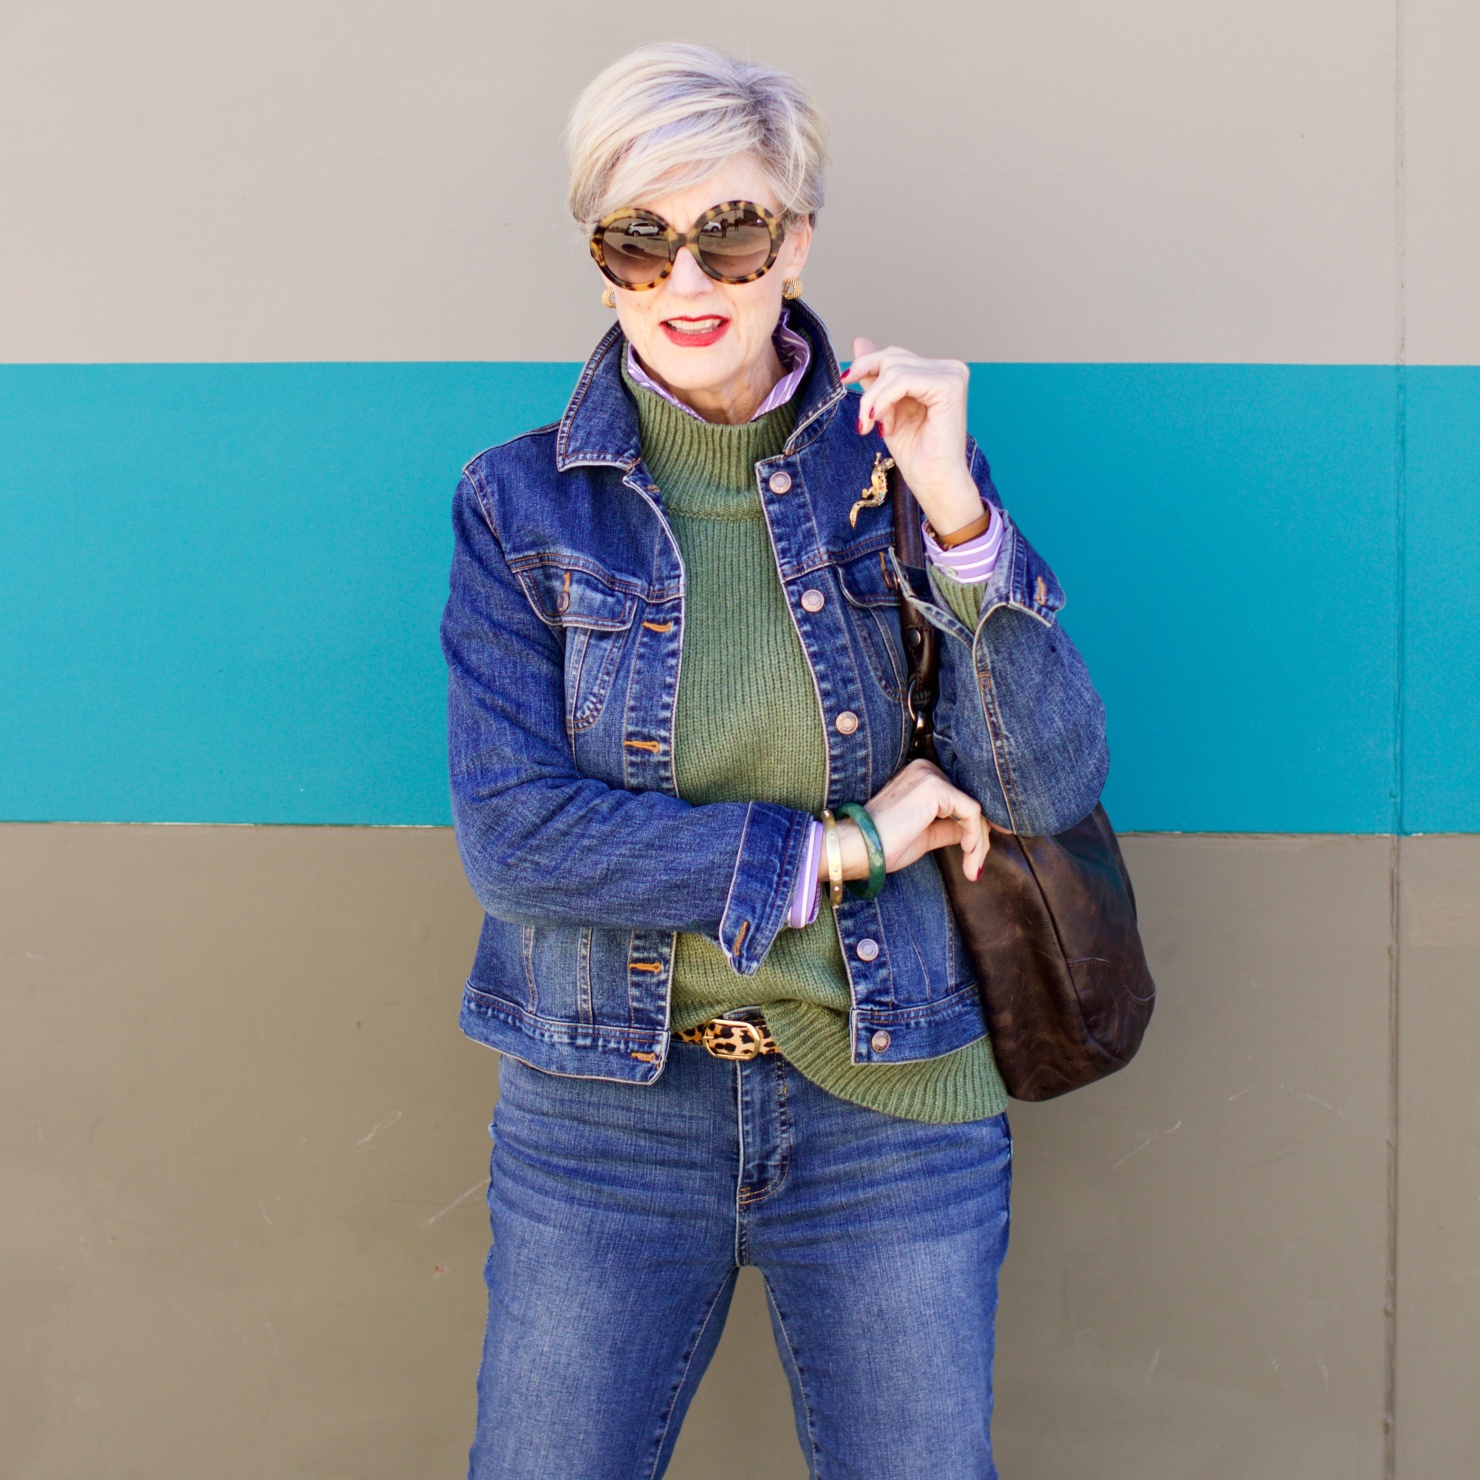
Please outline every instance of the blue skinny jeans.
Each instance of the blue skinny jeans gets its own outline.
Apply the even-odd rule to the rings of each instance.
[[[675,1044],[663,1075],[650,1087],[550,1075],[503,1057],[489,1192],[493,1240],[485,1272],[490,1297],[469,1480],[657,1480],[668,1464],[686,1410],[720,1337],[739,1265],[755,1265],[764,1277],[777,1345],[790,1382],[799,1440],[817,1480],[996,1480],[990,1438],[997,1277],[1008,1239],[1011,1139],[1005,1117],[939,1127],[895,1118],[831,1097],[775,1055],[740,1064],[717,1060],[697,1046]],[[726,1441],[744,1441],[739,1422]]]

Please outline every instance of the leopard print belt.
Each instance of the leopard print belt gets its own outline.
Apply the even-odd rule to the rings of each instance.
[[[714,1018],[676,1035],[681,1042],[700,1045],[715,1058],[739,1061],[748,1061],[758,1056],[778,1053],[778,1047],[763,1019]]]

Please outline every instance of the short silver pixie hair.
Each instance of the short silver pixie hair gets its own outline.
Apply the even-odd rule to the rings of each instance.
[[[578,223],[588,228],[610,211],[656,193],[682,190],[702,181],[740,154],[753,154],[770,175],[783,211],[812,219],[823,204],[827,130],[817,107],[793,74],[699,46],[676,43],[646,46],[630,53],[601,72],[584,90],[573,109],[566,136],[570,163],[570,208]]]

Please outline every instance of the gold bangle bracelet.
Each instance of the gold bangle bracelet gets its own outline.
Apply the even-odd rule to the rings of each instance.
[[[844,891],[842,851],[836,819],[830,810],[824,809],[821,815],[825,837],[825,852],[828,871],[830,904],[835,908],[842,903]]]

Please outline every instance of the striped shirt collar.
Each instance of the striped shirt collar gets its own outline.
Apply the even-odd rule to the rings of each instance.
[[[789,308],[784,305],[773,336],[773,342],[785,373],[767,395],[750,420],[754,421],[787,402],[796,391],[810,366],[811,346],[804,336],[789,326]],[[671,392],[657,384],[640,364],[629,340],[626,349],[626,370],[634,383],[664,399],[697,420],[704,420],[698,413],[677,399]]]

